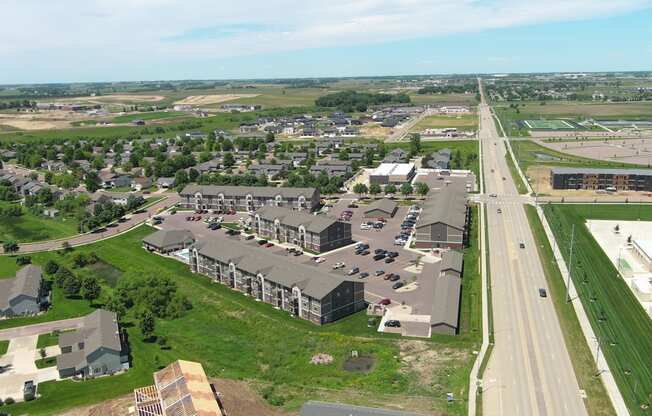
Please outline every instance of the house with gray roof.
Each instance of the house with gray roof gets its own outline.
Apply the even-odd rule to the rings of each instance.
[[[371,203],[363,212],[365,218],[391,218],[395,215],[398,206],[397,202],[388,198],[382,198]]]
[[[209,237],[195,245],[191,251],[190,264],[192,271],[205,275],[215,282],[220,283],[254,298],[272,305],[293,315],[320,325],[335,321],[365,308],[364,293],[364,281],[352,280],[314,266],[297,263],[291,263],[261,247],[237,240]]]
[[[467,194],[464,185],[460,183],[450,183],[431,197],[424,203],[415,227],[415,248],[454,248],[459,249],[463,248],[466,241],[469,212],[467,204]]]
[[[386,155],[382,162],[385,163],[407,163],[409,154],[404,150],[400,148],[395,148],[390,152]]]
[[[345,404],[314,401],[308,401],[301,407],[299,416],[420,416],[419,414],[410,412],[376,408],[349,405]]]
[[[143,238],[143,247],[150,251],[155,251],[162,254],[166,254],[181,250],[190,246],[195,243],[195,238],[192,232],[188,230],[159,230]]]
[[[175,178],[173,177],[159,177],[156,182],[157,186],[157,187],[166,189],[174,187],[175,183]]]
[[[49,303],[49,296],[44,286],[42,278],[42,270],[39,266],[31,265],[27,265],[19,270],[16,274],[14,278],[6,279],[0,279],[0,317],[11,317],[25,315],[33,315],[38,313]]]
[[[188,184],[180,193],[181,198],[180,207],[184,209],[210,209],[224,212],[231,209],[243,212],[251,212],[263,206],[279,206],[302,210],[313,211],[320,203],[320,192],[315,188],[268,187],[242,186],[221,186]]]
[[[437,151],[432,153],[426,162],[426,166],[431,168],[438,169],[449,169],[450,165],[451,157],[451,150],[447,148]]]
[[[295,245],[301,248],[320,253],[335,249],[352,243],[351,224],[323,215],[316,216],[282,207],[264,206],[252,213],[253,224],[258,235],[263,238]]]
[[[286,164],[251,164],[247,169],[249,173],[252,173],[258,176],[263,175],[271,178],[272,177],[286,170],[288,165]]]
[[[129,368],[128,352],[126,344],[118,323],[116,313],[105,310],[98,309],[84,317],[81,327],[74,331],[60,333],[58,343],[61,350],[61,355],[57,356],[57,369],[61,378],[74,376],[91,377],[112,374]]]
[[[447,252],[440,263],[434,264],[426,264],[422,273],[431,275],[434,280],[434,291],[430,321],[431,333],[437,333],[451,335],[456,335],[459,324],[459,316],[460,298],[462,286],[460,276],[453,273],[446,273],[441,270]]]

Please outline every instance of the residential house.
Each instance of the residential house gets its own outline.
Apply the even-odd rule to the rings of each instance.
[[[116,313],[105,310],[98,309],[84,317],[80,328],[70,332],[62,332],[59,336],[58,344],[61,350],[61,355],[57,356],[57,369],[61,378],[74,376],[91,377],[113,374],[129,368],[128,352],[125,340],[119,327]]]
[[[173,188],[175,185],[175,178],[173,177],[158,177],[157,182],[156,181],[157,187],[166,189]]]
[[[400,148],[396,148],[386,154],[385,158],[383,159],[383,163],[404,163],[408,162],[409,157],[408,153],[404,150]]]
[[[188,230],[159,230],[143,238],[143,247],[150,251],[155,251],[162,254],[167,254],[187,248],[195,243],[195,238],[192,232]]]
[[[150,178],[144,177],[139,177],[132,179],[131,185],[131,189],[135,190],[136,191],[142,191],[148,189],[152,186],[152,181]]]
[[[24,315],[33,315],[39,313],[49,302],[49,294],[43,283],[42,274],[42,270],[39,266],[29,265],[20,269],[16,274],[14,278],[0,279],[0,317],[10,317]]]

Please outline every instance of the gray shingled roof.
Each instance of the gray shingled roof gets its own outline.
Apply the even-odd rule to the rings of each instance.
[[[294,227],[304,226],[308,232],[319,233],[338,222],[336,219],[324,215],[317,216],[303,212],[297,211],[282,207],[268,206],[264,206],[255,211],[255,214],[268,221],[273,221],[277,219],[283,224]]]
[[[159,230],[143,238],[143,241],[148,244],[161,249],[171,246],[179,245],[188,241],[194,241],[195,239],[193,233],[188,230]]]
[[[59,346],[62,347],[74,345],[80,342],[84,341],[84,348],[82,351],[62,354],[57,357],[57,369],[75,368],[79,370],[87,365],[87,356],[101,348],[105,348],[120,352],[122,347],[119,334],[119,330],[116,313],[105,310],[98,309],[83,318],[83,323],[81,328],[75,331],[69,332],[64,332],[59,335]]]
[[[39,266],[31,265],[27,265],[19,270],[14,278],[8,279],[0,279],[0,310],[5,310],[9,309],[11,300],[21,295],[29,296],[34,298],[38,298],[42,279],[42,270]]]
[[[446,324],[454,328],[458,328],[460,295],[461,289],[461,278],[454,275],[442,273],[442,267],[446,261],[443,258],[441,262],[433,263],[426,263],[423,268],[422,275],[434,279],[434,283],[433,288],[434,292],[430,323],[431,325],[442,324]],[[448,252],[444,253],[444,257],[451,252]]]
[[[365,214],[374,210],[380,210],[389,214],[393,214],[397,207],[397,202],[387,198],[385,198],[372,202],[364,212]]]
[[[427,226],[440,222],[459,229],[464,229],[466,222],[466,191],[463,184],[457,183],[451,183],[426,201],[422,208],[422,211],[416,224],[416,228]]]
[[[301,264],[290,263],[285,261],[277,255],[270,253],[262,248],[245,244],[234,240],[218,239],[220,238],[201,241],[197,250],[200,254],[225,263],[233,262],[237,268],[244,270],[251,274],[262,273],[266,279],[273,281],[289,288],[297,286],[307,295],[320,300],[346,280],[338,276],[315,267]]]
[[[446,252],[442,255],[441,268],[442,271],[451,270],[458,272],[460,274],[462,273],[463,263],[463,254],[460,252],[455,250],[451,250]]]
[[[302,407],[300,411],[300,416],[420,416],[416,413],[384,409],[374,408],[342,404],[313,401],[307,401]]]
[[[181,191],[180,195],[193,195],[197,193],[204,195],[215,195],[222,194],[231,196],[232,195],[243,197],[250,194],[254,197],[268,197],[272,198],[278,195],[288,198],[297,198],[301,195],[310,200],[316,191],[316,188],[299,188],[277,187],[258,187],[236,186],[225,186],[203,185],[189,184]]]

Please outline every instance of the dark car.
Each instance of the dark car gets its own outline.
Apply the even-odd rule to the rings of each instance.
[[[386,298],[382,299],[382,300],[378,302],[378,304],[383,305],[387,305],[391,304],[391,300],[387,298]]]
[[[388,280],[394,282],[400,280],[400,276],[395,274],[391,276]]]
[[[354,203],[352,203],[348,205],[347,208],[358,208],[358,205]]]
[[[385,260],[386,265],[387,264],[391,263],[395,261],[395,259],[391,257],[387,257]]]
[[[396,320],[388,320],[385,322],[385,326],[388,327],[401,327],[401,325],[400,321]]]
[[[396,275],[393,273],[388,273],[390,274],[386,274],[383,278],[384,280],[388,280],[392,278],[392,277]]]
[[[208,228],[211,230],[217,230],[221,228],[221,225],[218,223],[211,223]]]
[[[373,256],[373,260],[376,261],[384,259],[386,256],[386,254],[385,253],[381,253]]]
[[[396,290],[404,286],[404,283],[402,282],[397,282],[391,287],[395,290]]]
[[[384,270],[376,270],[375,273],[376,276],[380,276],[384,274],[385,273]]]
[[[374,250],[374,254],[376,254],[385,253],[386,251],[386,250],[379,248]]]
[[[388,257],[393,258],[398,257],[398,252],[394,252],[396,251],[392,252],[388,252],[387,255]]]
[[[370,254],[369,250],[364,250],[359,254],[363,256],[368,255]]]
[[[258,240],[257,243],[262,246],[263,245],[267,243],[269,241],[262,239],[264,240]]]
[[[359,275],[359,279],[361,279],[365,278],[369,276],[369,273],[368,272],[364,272]]]
[[[301,251],[297,250],[292,254],[295,256],[300,256],[304,253]]]
[[[24,401],[30,401],[35,399],[36,397],[36,386],[32,380],[29,380],[24,382],[23,395]]]
[[[355,267],[351,269],[347,274],[349,275],[353,275],[359,272],[359,268],[357,267]]]
[[[547,297],[547,293],[546,289],[542,288],[539,288],[539,296],[545,298]]]
[[[521,249],[524,249],[525,247],[525,245],[522,241],[519,245]]]

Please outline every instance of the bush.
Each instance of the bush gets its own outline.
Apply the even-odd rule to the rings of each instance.
[[[5,399],[4,402],[6,405],[10,405],[15,403],[15,400],[13,398],[9,397]]]
[[[31,264],[31,257],[29,256],[20,256],[16,257],[16,264],[20,266],[25,265]]]
[[[45,268],[46,275],[47,274],[52,275],[56,273],[59,269],[59,264],[52,260],[50,260],[46,263]]]

